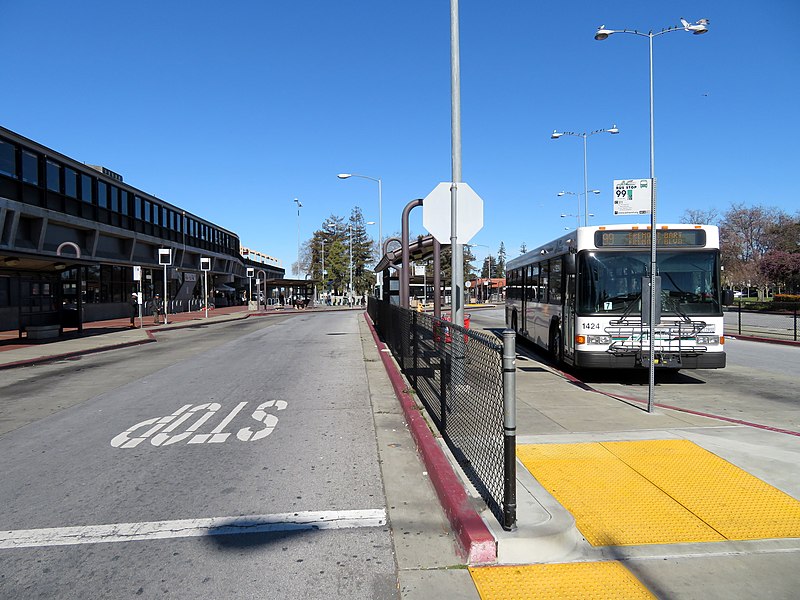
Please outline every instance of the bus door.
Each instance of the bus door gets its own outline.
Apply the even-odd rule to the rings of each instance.
[[[562,337],[564,346],[563,351],[564,357],[569,359],[570,363],[574,359],[575,347],[575,313],[576,291],[575,289],[576,275],[572,273],[565,276],[564,302],[562,316],[562,329],[563,333]]]

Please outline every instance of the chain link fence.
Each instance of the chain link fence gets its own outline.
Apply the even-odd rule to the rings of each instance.
[[[379,334],[391,351],[455,458],[490,510],[505,529],[512,529],[516,521],[515,476],[515,445],[515,428],[504,410],[504,347],[500,340],[482,332],[471,331],[425,313],[406,309],[370,297],[368,312]],[[510,362],[513,367],[513,340],[511,358]]]

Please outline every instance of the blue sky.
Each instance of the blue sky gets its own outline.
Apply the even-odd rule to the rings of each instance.
[[[345,217],[360,205],[367,220],[378,221],[377,183],[362,179],[338,180],[336,173],[353,172],[383,179],[383,236],[399,232],[402,207],[451,178],[449,0],[315,0],[290,2],[181,0],[0,2],[5,27],[0,43],[5,60],[0,115],[2,125],[76,159],[121,173],[127,182],[238,233],[243,244],[281,259],[287,271],[296,257],[298,221],[294,197],[301,200],[300,236],[305,241],[331,213]],[[654,39],[655,107],[655,169],[659,187],[658,222],[676,222],[687,208],[727,209],[732,202],[777,206],[795,215],[800,207],[797,190],[800,77],[800,3],[790,0],[751,2],[740,0],[649,2],[616,0],[557,2],[460,0],[461,36],[463,178],[484,200],[484,227],[472,240],[496,250],[502,240],[511,259],[524,241],[531,248],[560,234],[575,219],[558,216],[578,210],[575,196],[556,197],[558,191],[583,191],[583,150],[581,138],[549,139],[553,129],[580,132],[618,126],[620,135],[598,134],[588,140],[589,187],[603,192],[589,198],[593,224],[642,221],[612,214],[612,180],[649,175],[648,40],[642,36],[616,35],[601,43],[592,39],[596,28],[660,30],[686,20],[710,19],[710,33],[697,37],[679,30]],[[421,209],[413,211],[411,232],[424,234]]]

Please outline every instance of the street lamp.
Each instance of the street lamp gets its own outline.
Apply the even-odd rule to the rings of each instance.
[[[583,137],[584,176],[585,213],[587,216],[584,221],[584,226],[588,225],[588,176],[587,153],[587,138],[598,133],[607,132],[613,135],[618,134],[619,130],[615,123],[612,128],[606,129],[600,129],[590,132],[579,133],[571,132],[559,132],[555,129],[551,135],[551,139],[557,139],[563,136]]]
[[[655,331],[654,326],[656,307],[655,281],[657,264],[656,199],[654,160],[654,121],[653,66],[653,38],[670,32],[683,30],[698,35],[706,33],[708,29],[709,20],[704,18],[692,24],[681,17],[681,26],[674,26],[655,33],[651,31],[647,33],[627,29],[621,30],[606,29],[604,25],[599,26],[595,35],[595,39],[601,41],[616,33],[625,33],[649,38],[649,79],[650,121],[650,178],[652,182],[651,205],[651,238],[650,293],[649,356],[649,362],[648,412],[652,412],[654,389],[654,335]]]
[[[302,203],[295,197],[293,201],[297,204],[297,274],[300,275],[300,208],[302,207]]]
[[[345,179],[352,177],[367,179],[378,183],[379,201],[379,242],[378,246],[379,250],[379,255],[382,251],[383,246],[382,241],[382,183],[381,179],[359,174],[346,173],[342,173],[337,175],[338,178]],[[380,278],[379,286],[380,291],[379,293],[382,300],[383,297],[383,287],[382,278]],[[383,257],[379,256],[378,261]]]
[[[580,217],[581,209],[580,196],[585,194],[566,191],[562,191],[557,193],[557,197],[562,197],[566,195],[571,195],[576,197],[578,201],[578,214],[576,215],[569,214],[569,215],[562,214],[561,217],[570,216],[575,216],[577,220],[577,227],[580,227]],[[586,203],[586,212],[585,225],[588,225],[588,217],[595,215],[588,213],[588,200]],[[596,195],[600,194],[600,190],[595,189],[593,190],[589,190],[588,193],[592,193]]]

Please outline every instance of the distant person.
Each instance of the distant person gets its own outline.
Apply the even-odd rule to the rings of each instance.
[[[130,303],[131,310],[130,315],[130,327],[136,327],[135,320],[138,313],[138,296],[135,292],[131,294]]]
[[[163,302],[158,293],[153,298],[151,302],[152,312],[154,320],[154,324],[156,325],[160,324],[160,316],[163,312]]]

